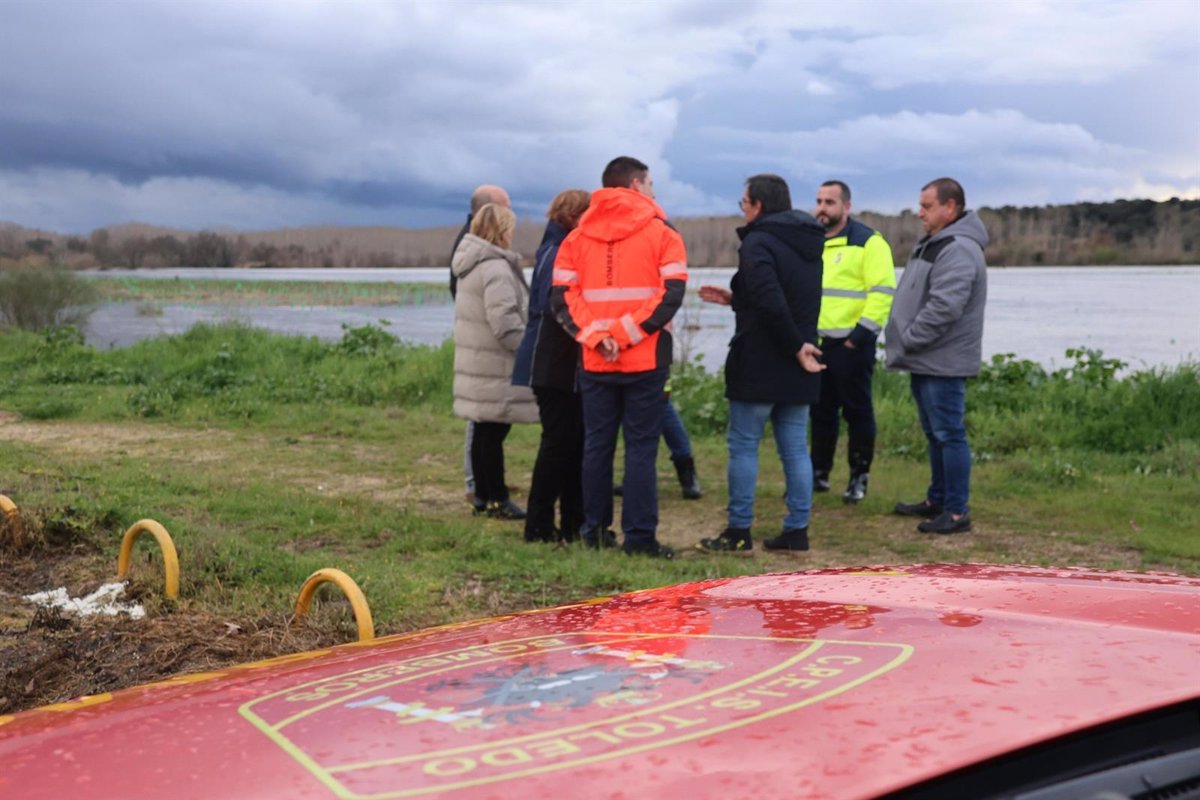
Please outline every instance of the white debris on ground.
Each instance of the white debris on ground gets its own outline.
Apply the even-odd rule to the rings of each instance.
[[[84,616],[90,616],[100,614],[111,616],[124,613],[135,619],[139,619],[145,616],[145,609],[139,604],[119,602],[126,588],[126,583],[111,583],[102,585],[99,589],[84,597],[71,598],[65,587],[24,596],[25,599],[37,605],[52,608],[57,607],[68,613]]]

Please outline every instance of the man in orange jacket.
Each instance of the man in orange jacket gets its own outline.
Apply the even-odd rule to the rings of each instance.
[[[624,429],[625,461],[622,525],[625,552],[672,558],[673,550],[657,542],[658,508],[655,463],[666,403],[664,391],[674,344],[667,326],[684,300],[687,276],[685,247],[681,236],[667,223],[666,214],[656,203],[648,166],[636,159],[622,156],[610,162],[584,216],[561,245],[554,267],[552,309],[565,330],[582,345],[581,390],[585,436],[582,472],[585,521],[580,535],[592,547],[612,546],[613,459],[618,428]]]

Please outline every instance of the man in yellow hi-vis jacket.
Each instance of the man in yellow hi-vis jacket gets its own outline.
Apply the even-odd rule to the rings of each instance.
[[[845,183],[831,179],[818,188],[814,215],[826,228],[822,299],[818,328],[826,369],[821,384],[820,400],[812,409],[812,456],[815,491],[828,491],[839,431],[839,415],[845,418],[849,432],[848,453],[850,479],[842,500],[855,504],[865,497],[876,438],[876,426],[872,398],[872,381],[876,355],[876,340],[887,322],[896,284],[892,251],[880,233],[850,217],[851,191]]]

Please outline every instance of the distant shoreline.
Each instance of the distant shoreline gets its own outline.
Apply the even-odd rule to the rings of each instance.
[[[186,263],[202,267],[329,268],[388,268],[433,267],[446,265],[459,224],[419,229],[392,227],[310,227],[251,232],[183,231],[138,223],[99,229],[86,236],[57,234],[0,222],[0,266],[58,264],[74,269],[180,267]],[[1194,264],[1200,261],[1200,200],[1171,200],[1166,201],[1132,200],[1037,207],[982,208],[978,212],[992,240],[986,250],[990,266],[1165,266]],[[672,220],[686,241],[691,267],[733,266],[737,260],[739,216],[682,217]],[[907,210],[891,216],[865,211],[853,216],[880,231],[891,246],[895,262],[901,265],[923,232],[918,217]],[[530,264],[544,231],[544,221],[525,219],[518,223],[513,247]]]

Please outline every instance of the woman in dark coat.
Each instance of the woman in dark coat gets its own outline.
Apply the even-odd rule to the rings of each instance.
[[[537,402],[542,431],[529,494],[524,534],[526,541],[574,541],[583,521],[581,475],[583,436],[581,397],[578,392],[579,345],[569,336],[552,316],[550,306],[553,266],[560,244],[575,226],[590,203],[590,194],[582,190],[565,190],[553,199],[547,212],[548,224],[536,257],[536,264],[531,282],[528,325],[517,353],[513,376],[514,385],[531,385]],[[554,522],[556,501],[559,505],[560,525],[557,529]]]

